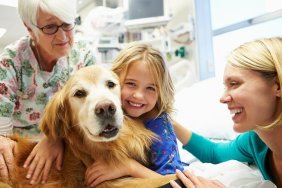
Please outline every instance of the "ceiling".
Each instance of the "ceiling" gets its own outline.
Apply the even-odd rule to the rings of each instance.
[[[0,51],[7,45],[23,36],[27,35],[27,32],[18,14],[17,7],[13,6],[3,5],[0,0],[0,28],[4,28],[8,31],[0,38]],[[78,11],[79,11],[85,7],[90,3],[94,1],[92,0],[77,0],[78,4]]]

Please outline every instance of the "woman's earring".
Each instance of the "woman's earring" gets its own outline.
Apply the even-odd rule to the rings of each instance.
[[[35,43],[33,39],[31,41],[31,46],[34,47],[35,47]]]

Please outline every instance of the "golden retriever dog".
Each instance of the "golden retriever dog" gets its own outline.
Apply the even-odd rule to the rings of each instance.
[[[11,176],[11,186],[14,188],[36,187],[49,188],[53,187],[56,188],[64,187],[69,188],[78,188],[85,187],[84,182],[85,169],[92,164],[95,160],[102,160],[113,166],[118,163],[126,163],[128,158],[132,158],[138,161],[144,165],[149,165],[148,160],[148,156],[150,145],[156,137],[152,132],[146,129],[142,123],[124,116],[121,108],[120,93],[120,87],[118,77],[111,71],[100,66],[95,65],[80,69],[70,78],[62,89],[55,94],[47,105],[43,116],[40,123],[40,128],[47,137],[51,139],[62,139],[65,144],[65,151],[62,171],[58,171],[53,167],[50,172],[48,180],[46,184],[30,185],[28,180],[25,177],[27,170],[22,167],[25,160],[31,151],[35,144],[29,140],[18,137],[12,138],[17,141],[15,156],[15,169]],[[172,179],[176,179],[176,175],[169,175],[158,178],[146,179],[127,177],[104,182],[97,187],[101,188],[148,187],[158,187],[167,183]]]

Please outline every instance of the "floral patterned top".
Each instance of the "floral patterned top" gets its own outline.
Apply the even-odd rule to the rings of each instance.
[[[72,73],[82,67],[90,65],[95,63],[94,53],[87,47],[87,43],[82,41],[78,42],[75,42],[68,56],[60,58],[54,67],[47,80],[46,77],[46,72],[42,72],[30,46],[30,37],[27,36],[22,38],[13,44],[10,45],[5,48],[0,56],[0,117],[7,117],[13,119],[13,129],[20,129],[27,132],[38,133],[37,126],[45,106],[54,93],[63,85]]]
[[[150,169],[158,173],[163,175],[170,174],[174,174],[177,168],[178,169],[182,171],[184,170],[180,157],[177,144],[176,136],[172,125],[168,117],[168,113],[162,113],[160,116],[155,119],[150,120],[145,123],[145,127],[153,132],[159,136],[159,140],[153,142],[151,146],[151,163]]]

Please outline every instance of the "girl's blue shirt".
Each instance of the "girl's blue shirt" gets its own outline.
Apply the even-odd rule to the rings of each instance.
[[[178,169],[182,171],[184,170],[180,157],[177,144],[177,139],[174,131],[173,126],[170,121],[167,113],[164,112],[159,116],[157,118],[153,119],[150,120],[145,123],[145,127],[153,132],[157,135],[158,135],[159,140],[154,141],[152,145],[151,146],[151,160],[152,166],[151,164],[150,169],[158,173],[163,175],[168,174],[174,174],[177,168]]]

